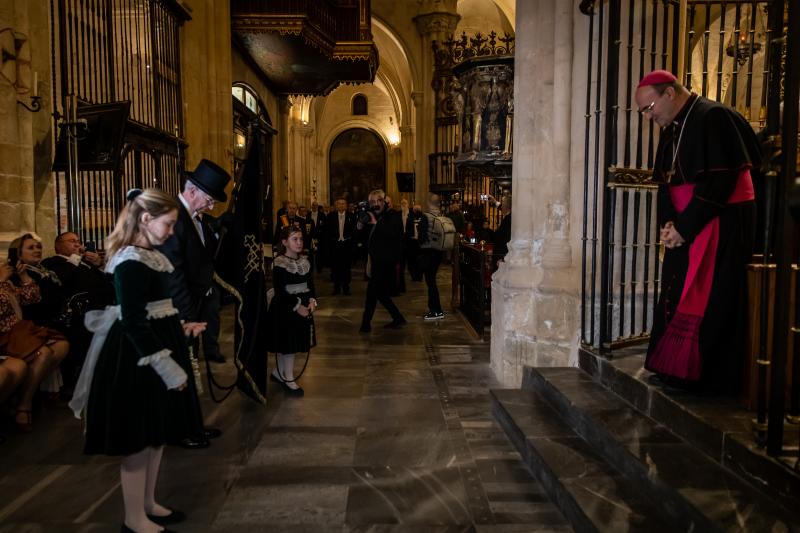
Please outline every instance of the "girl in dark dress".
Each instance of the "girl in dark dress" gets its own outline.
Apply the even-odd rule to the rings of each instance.
[[[77,414],[86,413],[85,453],[122,456],[121,478],[125,515],[122,531],[157,532],[163,530],[160,526],[184,520],[185,514],[156,504],[154,493],[164,445],[177,443],[202,432],[202,421],[197,403],[188,352],[187,335],[197,336],[204,328],[204,323],[181,323],[167,289],[167,278],[173,267],[167,258],[152,247],[163,243],[172,233],[178,210],[177,201],[161,191],[149,189],[143,192],[136,190],[131,192],[114,230],[107,240],[107,272],[113,274],[118,305],[87,313],[86,324],[95,333],[70,406]]]
[[[294,361],[296,352],[308,352],[315,344],[313,313],[317,306],[311,266],[307,258],[301,255],[304,244],[302,231],[296,227],[288,226],[281,230],[282,253],[276,257],[273,263],[273,284],[274,294],[268,310],[268,320],[271,330],[269,351],[277,354],[277,364],[271,375],[271,380],[281,383],[287,393],[296,396],[302,396],[305,392],[295,383],[294,372]]]

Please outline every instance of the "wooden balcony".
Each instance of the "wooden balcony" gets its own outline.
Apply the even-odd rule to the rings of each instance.
[[[278,94],[326,95],[341,83],[373,82],[378,65],[378,52],[372,40],[370,0],[231,0],[231,20],[234,37],[263,73]]]

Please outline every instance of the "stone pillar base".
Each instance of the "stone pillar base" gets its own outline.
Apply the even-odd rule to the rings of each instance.
[[[521,385],[524,366],[573,366],[577,364],[577,354],[580,301],[574,278],[576,274],[574,267],[559,268],[526,264],[522,261],[516,263],[512,256],[507,264],[503,262],[493,278],[492,291],[491,366],[497,377],[506,387],[516,388]],[[512,243],[512,254],[519,257],[519,249]]]

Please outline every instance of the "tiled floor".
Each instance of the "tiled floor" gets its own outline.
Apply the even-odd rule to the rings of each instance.
[[[409,293],[395,300],[410,322],[403,330],[382,329],[389,316],[379,308],[371,334],[358,334],[365,284],[356,272],[352,296],[332,296],[324,275],[319,279],[320,308],[316,315],[319,345],[312,351],[310,364],[301,382],[306,391],[305,398],[285,398],[279,389],[270,390],[267,407],[251,403],[236,392],[222,404],[214,404],[206,393],[202,399],[208,425],[222,428],[224,435],[204,451],[166,450],[158,494],[163,503],[189,512],[189,521],[175,528],[180,531],[359,532],[514,532],[571,531],[561,515],[525,469],[519,457],[491,416],[488,389],[498,386],[488,365],[488,345],[471,339],[455,313],[448,313],[444,321],[422,322],[426,298],[423,283],[409,283]],[[83,456],[81,426],[63,405],[48,407],[36,417],[33,435],[12,435],[0,449],[0,532],[117,532],[123,515],[117,462],[111,458]],[[214,367],[223,383],[233,378],[232,363]],[[443,300],[448,300],[449,269],[440,273]],[[230,347],[233,332],[228,309],[223,344]]]

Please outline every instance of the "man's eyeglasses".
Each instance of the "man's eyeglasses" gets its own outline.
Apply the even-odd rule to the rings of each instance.
[[[655,100],[648,105],[642,108],[638,109],[638,114],[643,115],[652,111],[656,103]]]

